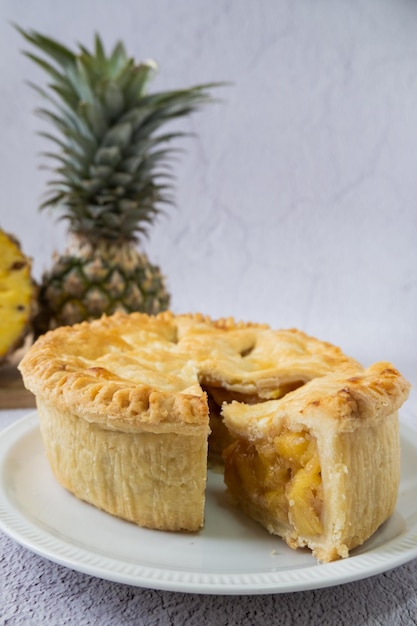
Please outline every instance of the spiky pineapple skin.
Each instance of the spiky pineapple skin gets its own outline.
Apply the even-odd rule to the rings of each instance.
[[[93,244],[84,238],[74,237],[71,244],[63,255],[56,256],[52,269],[44,274],[40,290],[40,300],[43,313],[42,320],[38,320],[38,334],[52,328],[63,325],[69,325],[99,317],[103,314],[111,315],[117,311],[130,312],[137,311],[155,315],[169,307],[170,297],[166,289],[165,281],[158,266],[152,264],[144,253],[140,252],[132,242],[124,242],[116,243],[103,241]]]
[[[27,335],[32,329],[31,323],[37,307],[37,286],[32,277],[32,261],[23,251],[19,240],[14,236],[0,229],[0,363],[4,360],[22,345]]]

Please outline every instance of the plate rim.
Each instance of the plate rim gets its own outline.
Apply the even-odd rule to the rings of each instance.
[[[187,593],[226,595],[247,595],[296,592],[329,587],[356,581],[391,570],[417,557],[417,523],[407,527],[403,532],[380,546],[345,559],[326,564],[319,564],[308,567],[287,568],[273,572],[245,573],[234,574],[174,569],[128,562],[106,556],[102,558],[94,552],[76,546],[76,552],[72,543],[57,539],[45,529],[41,529],[14,507],[6,492],[0,489],[0,530],[31,552],[67,568],[105,580],[151,589]],[[14,422],[0,432],[0,475],[3,479],[3,460],[10,449],[28,435],[40,437],[38,411],[33,411]],[[400,421],[400,433],[402,438],[406,437],[417,453],[417,431]]]

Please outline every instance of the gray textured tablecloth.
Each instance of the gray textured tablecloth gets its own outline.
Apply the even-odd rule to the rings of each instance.
[[[417,559],[388,572],[360,581],[319,590],[284,594],[245,596],[218,596],[175,593],[135,587],[106,581],[73,571],[37,556],[0,533],[0,626],[16,626],[25,624],[55,626],[158,625],[216,626],[229,625],[249,626],[275,624],[309,626],[367,625],[406,626],[417,624]],[[27,413],[28,410],[0,411],[0,430]]]

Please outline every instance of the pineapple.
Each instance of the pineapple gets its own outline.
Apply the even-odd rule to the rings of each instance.
[[[34,314],[36,303],[36,286],[31,276],[31,260],[22,251],[20,244],[16,238],[0,229],[0,363],[20,346],[31,329],[31,321]]]
[[[25,52],[51,79],[47,90],[31,84],[49,105],[37,112],[56,129],[54,133],[44,132],[40,133],[55,145],[56,150],[45,155],[53,159],[55,176],[41,208],[49,207],[62,219],[67,220],[70,237],[69,245],[62,255],[55,255],[53,267],[43,275],[40,293],[41,315],[38,319],[38,332],[120,311],[139,311],[155,314],[168,308],[171,299],[161,272],[138,247],[138,242],[161,212],[161,205],[172,203],[169,159],[174,151],[169,142],[185,134],[179,131],[161,132],[166,123],[189,114],[211,100],[209,89],[215,85],[200,85],[185,89],[148,94],[146,86],[157,68],[153,60],[138,64],[127,55],[120,41],[108,56],[97,34],[92,53],[81,45],[75,53],[58,42],[33,31],[27,32],[17,28],[23,37],[42,55]]]

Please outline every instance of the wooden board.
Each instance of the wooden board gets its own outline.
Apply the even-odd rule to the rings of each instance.
[[[31,393],[24,388],[23,382],[20,374],[14,362],[8,362],[0,364],[0,410],[6,409],[27,408],[35,408],[35,399],[32,393]]]

